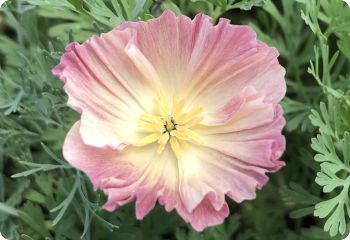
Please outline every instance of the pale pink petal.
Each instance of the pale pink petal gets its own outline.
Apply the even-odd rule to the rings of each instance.
[[[126,145],[134,143],[138,137],[136,133],[137,127],[137,122],[140,115],[152,108],[154,92],[156,91],[142,73],[125,52],[125,48],[132,40],[134,33],[126,30],[124,31],[115,30],[99,37],[93,37],[82,45],[76,44],[72,44],[67,47],[67,51],[62,58],[60,63],[52,72],[65,83],[65,89],[69,96],[68,105],[78,111],[82,113],[81,126],[81,132],[85,143],[98,147],[108,146],[121,149]]]
[[[285,145],[284,137],[280,134],[285,122],[283,115],[283,111],[279,105],[274,107],[272,103],[264,103],[255,90],[250,92],[251,94],[245,96],[244,103],[240,105],[239,109],[234,111],[229,122],[221,125],[216,125],[210,128],[206,127],[201,134],[205,135],[204,145],[230,156],[238,160],[247,164],[264,168],[270,171],[278,171],[285,163],[277,161],[284,151]]]
[[[243,142],[245,141],[249,141],[257,139],[266,139],[275,138],[279,136],[282,136],[281,132],[286,123],[286,122],[283,116],[283,111],[281,106],[277,105],[275,109],[274,117],[273,117],[272,121],[267,124],[259,126],[260,127],[255,128],[247,129],[234,132],[225,132],[224,134],[218,135],[214,135],[220,132],[215,131],[217,130],[215,129],[211,129],[214,130],[208,133],[209,134],[213,135],[212,137],[218,136],[221,140],[223,140],[229,141],[230,140],[238,140]]]
[[[210,226],[213,226],[218,225],[223,223],[225,218],[228,217],[229,213],[229,209],[227,203],[225,202],[219,210],[215,209],[207,197],[205,198],[204,198],[202,202],[190,213],[185,209],[184,208],[180,208],[177,210],[179,214],[179,215],[183,217],[185,221],[190,223],[194,229],[200,232],[204,230],[206,228]]]
[[[234,158],[249,165],[262,167],[271,171],[276,171],[280,169],[284,164],[283,162],[277,161],[275,155],[279,156],[281,152],[283,152],[283,141],[280,137],[275,139],[270,139],[256,140],[241,142],[228,141],[211,139],[212,140],[206,144],[210,147]],[[278,149],[282,148],[281,150],[275,150]],[[278,145],[278,147],[275,146]]]
[[[231,100],[230,100],[224,105],[218,109],[217,110],[216,108],[214,112],[205,112],[203,121],[201,122],[203,125],[214,126],[218,126],[227,124],[236,114],[236,113],[240,111],[246,100],[244,94],[239,94],[234,96],[233,96]]]
[[[233,60],[246,52],[251,50],[258,45],[255,32],[246,26],[231,26],[228,19],[221,19],[217,26],[213,26],[212,19],[208,16],[200,14],[195,17],[193,21],[185,16],[180,16],[176,17],[174,13],[166,11],[162,16],[156,19],[145,22],[131,23],[122,24],[118,29],[135,29],[137,32],[135,43],[143,54],[157,71],[162,80],[163,88],[170,92],[173,92],[179,95],[186,95],[188,90],[192,91],[194,87],[198,88],[197,84],[205,80],[205,76],[219,67],[223,61]]]
[[[286,85],[284,79],[285,72],[284,68],[279,65],[277,57],[278,53],[275,49],[267,47],[266,45],[256,41],[257,45],[252,49],[236,57],[230,61],[222,61],[218,68],[214,71],[208,72],[204,79],[200,80],[203,90],[197,90],[198,93],[195,95],[194,100],[195,104],[200,103],[205,106],[207,111],[216,111],[228,103],[232,98],[234,96],[240,95],[244,89],[251,87],[259,91],[265,102],[277,104],[285,94],[286,90]],[[222,60],[218,58],[217,61]]]
[[[102,189],[108,196],[108,201],[104,206],[107,210],[112,211],[129,202],[136,199],[136,214],[138,219],[142,219],[154,206],[158,198],[168,211],[174,209],[178,203],[176,188],[177,184],[177,170],[176,161],[173,155],[168,149],[160,156],[156,154],[153,148],[146,148],[136,151],[130,147],[126,147],[122,151],[110,149],[93,147],[84,143],[79,131],[81,122],[77,122],[71,129],[66,138],[63,148],[63,154],[66,160],[73,166],[87,174],[92,182],[95,189]]]
[[[238,96],[233,98],[226,106],[230,106],[225,108],[225,114],[226,118],[221,117],[223,116],[221,108],[216,112],[210,114],[208,113],[205,114],[205,118],[202,123],[204,125],[211,126],[211,128],[205,128],[206,133],[222,133],[235,132],[255,128],[261,126],[270,122],[274,119],[275,113],[276,104],[265,102],[263,96],[253,88],[249,87],[250,88],[243,89],[241,94]],[[206,119],[207,115],[211,119]]]
[[[119,161],[120,155],[120,150],[105,149],[93,147],[85,144],[82,140],[80,132],[80,122],[76,122],[72,127],[66,137],[63,148],[63,157],[73,166],[81,170],[88,175],[93,184],[96,189],[101,188],[104,179],[114,178],[115,180],[119,179],[120,183],[124,183],[127,177],[131,179],[134,171],[133,166],[131,163],[124,161]]]
[[[167,10],[161,17],[146,22],[130,23],[126,23],[119,26],[118,29],[133,29],[138,33],[135,37],[135,44],[140,51],[156,70],[162,81],[162,88],[166,91],[179,91],[184,85],[185,75],[187,70],[187,66],[191,56],[192,49],[194,46],[195,31],[200,23],[193,22],[190,18],[184,16],[176,17],[174,13]]]
[[[178,187],[176,169],[172,164],[176,164],[173,157],[166,152],[158,158],[152,160],[152,155],[149,151],[140,153],[135,151],[125,152],[117,150],[100,149],[85,144],[80,137],[79,128],[79,122],[73,126],[66,139],[63,150],[64,156],[72,165],[86,173],[90,178],[96,189],[102,189],[108,196],[108,201],[103,207],[111,212],[135,199],[136,199],[136,215],[138,219],[142,219],[146,215],[153,209],[158,199],[161,204],[169,211],[176,209],[179,213],[186,221],[191,223],[196,230],[202,231],[205,227],[222,223],[229,213],[227,205],[224,200],[224,193],[219,194],[204,192],[202,197],[197,200],[190,212],[186,207],[188,199],[181,199],[177,191]],[[194,185],[183,186],[184,190],[195,191],[199,190],[197,183],[192,184]],[[145,166],[140,164],[141,161],[146,162]]]
[[[226,194],[237,202],[250,199],[254,199],[256,195],[256,188],[260,189],[269,180],[265,173],[270,171],[264,166],[256,166],[247,162],[243,162],[236,158],[225,154],[219,151],[216,151],[209,148],[201,147],[192,148],[191,147],[181,161],[180,166],[180,196],[184,205],[185,209],[189,212],[196,208],[207,195],[208,201],[214,209],[219,210],[225,202],[224,195]]]
[[[118,29],[135,29],[137,33],[136,45],[157,71],[163,82],[163,88],[172,93],[186,96],[187,100],[202,104],[213,110],[221,108],[234,96],[240,93],[243,88],[252,86],[265,94],[266,101],[278,103],[284,95],[286,90],[284,78],[285,71],[277,61],[278,52],[257,40],[255,32],[248,26],[231,25],[229,20],[221,18],[217,26],[213,26],[212,20],[209,16],[198,14],[192,22],[188,17],[182,16],[176,17],[171,11],[166,11],[161,17],[147,22],[121,24]]]

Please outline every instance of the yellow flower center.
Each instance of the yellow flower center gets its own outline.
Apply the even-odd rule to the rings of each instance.
[[[156,114],[145,114],[140,117],[139,124],[139,129],[148,134],[138,142],[138,146],[143,146],[157,142],[159,145],[157,151],[158,155],[162,153],[169,142],[172,149],[177,158],[180,158],[182,154],[182,148],[188,146],[188,142],[197,143],[201,143],[201,138],[197,133],[190,129],[201,123],[202,119],[203,119],[201,115],[202,109],[199,107],[192,108],[186,111],[183,98],[180,102],[175,96],[171,102],[161,93],[155,102],[156,110]]]

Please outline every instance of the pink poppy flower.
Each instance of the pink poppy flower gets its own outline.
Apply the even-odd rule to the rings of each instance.
[[[68,105],[81,114],[81,119],[72,127],[65,140],[63,151],[65,160],[88,175],[95,188],[103,190],[109,199],[103,207],[111,212],[136,199],[136,218],[142,220],[154,207],[157,202],[168,211],[176,210],[181,217],[198,231],[210,226],[222,223],[229,214],[229,209],[225,199],[225,194],[237,203],[256,197],[256,189],[261,189],[268,180],[266,172],[277,172],[285,163],[278,160],[285,149],[285,141],[281,131],[285,123],[279,102],[285,94],[286,88],[284,77],[285,71],[277,60],[278,52],[256,39],[256,34],[250,27],[233,25],[226,19],[221,19],[215,27],[210,17],[199,13],[193,20],[167,11],[161,17],[145,22],[128,22],[99,37],[95,36],[81,45],[74,43],[69,45],[58,66],[52,72],[65,83],[64,87],[69,97]]]

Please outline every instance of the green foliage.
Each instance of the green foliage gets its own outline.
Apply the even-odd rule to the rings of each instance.
[[[216,239],[225,240],[229,240],[234,233],[238,230],[240,223],[240,219],[239,215],[233,215],[232,217],[227,220],[227,222],[220,226],[219,227],[205,230],[205,234],[203,235],[198,234],[195,230],[187,231],[184,229],[177,229],[176,234],[176,240],[207,240]]]
[[[9,239],[133,239],[158,240],[164,239],[191,240],[237,239],[242,240],[295,240],[340,239],[349,232],[350,201],[349,196],[350,173],[350,10],[341,0],[240,0],[110,0],[10,0],[0,11],[0,232]],[[165,9],[170,9],[177,13],[192,16],[199,12],[205,12],[216,21],[222,16],[230,18],[234,24],[247,24],[253,27],[261,40],[279,50],[281,64],[286,67],[287,96],[282,102],[288,124],[285,129],[287,149],[283,158],[288,164],[283,170],[273,175],[265,188],[257,193],[257,199],[239,204],[231,203],[230,207],[232,214],[222,225],[207,229],[201,233],[195,232],[174,213],[167,213],[159,206],[142,221],[136,221],[133,204],[124,207],[110,214],[102,209],[105,197],[102,193],[93,191],[91,184],[85,175],[75,170],[64,161],[61,152],[64,137],[71,126],[80,116],[65,106],[67,99],[60,82],[52,76],[51,70],[58,62],[69,41],[83,42],[92,35],[108,31],[117,25],[126,21],[146,20],[160,15]]]
[[[215,21],[223,14],[228,11],[235,9],[247,10],[251,10],[254,7],[260,7],[264,5],[265,0],[207,0],[189,0],[194,3],[199,2],[203,4],[203,6],[200,6],[200,11],[202,11],[213,17]]]
[[[347,231],[347,222],[349,222],[350,210],[349,185],[350,184],[349,145],[350,118],[349,73],[343,72],[348,75],[343,76],[342,67],[347,64],[349,66],[348,58],[349,48],[344,47],[344,41],[350,33],[350,28],[344,26],[349,26],[350,22],[350,12],[348,7],[341,1],[327,1],[323,0],[318,2],[314,1],[302,1],[305,5],[305,11],[302,11],[302,17],[306,23],[317,37],[318,43],[315,47],[315,61],[310,61],[310,67],[308,71],[314,78],[319,85],[323,93],[322,99],[327,103],[321,102],[318,110],[312,110],[310,117],[312,125],[318,128],[319,134],[312,141],[311,147],[316,153],[314,160],[320,164],[320,169],[317,174],[315,181],[330,198],[323,199],[315,205],[314,215],[321,218],[327,218],[323,228],[332,236],[339,234],[344,235]],[[337,44],[340,50],[335,50],[331,56],[331,39],[337,38]],[[321,27],[326,23],[327,28]]]
[[[59,38],[63,36],[68,36],[71,32],[77,41],[82,41],[94,34],[108,31],[115,26],[129,20],[139,20],[147,14],[150,7],[151,1],[149,0],[144,0],[140,1],[136,0],[129,1],[123,0],[120,2],[116,0],[110,2],[110,4],[102,0],[89,0],[85,1],[81,0],[65,0],[61,1],[51,0],[27,0],[32,5],[38,7],[37,15],[47,19],[60,19],[61,21],[54,25],[50,26],[47,34],[51,37],[55,37]]]
[[[350,140],[349,133],[346,132],[341,142],[333,142],[331,137],[326,134],[318,135],[317,138],[312,139],[312,148],[319,153],[315,156],[315,160],[321,163],[321,171],[317,173],[316,183],[323,187],[323,192],[328,193],[336,191],[334,190],[340,188],[336,196],[328,200],[321,201],[320,203],[316,204],[315,208],[314,215],[323,218],[327,217],[328,218],[323,229],[330,232],[331,236],[335,236],[338,232],[343,235],[346,231],[346,223],[345,208],[349,216],[350,210],[350,206],[349,191],[350,179],[349,175],[350,171],[349,158]],[[342,149],[344,161],[339,158],[334,144],[337,144],[337,148]]]

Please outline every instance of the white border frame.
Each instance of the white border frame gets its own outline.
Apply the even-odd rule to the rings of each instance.
[[[1,6],[1,5],[7,0],[0,0],[0,8]],[[0,240],[3,240],[1,238],[1,234],[0,236]]]
[[[350,0],[344,0],[348,5],[350,8]],[[348,240],[347,238],[346,240]]]
[[[1,234],[0,232],[0,240],[6,240]],[[0,1],[1,1],[2,0],[0,0]]]

